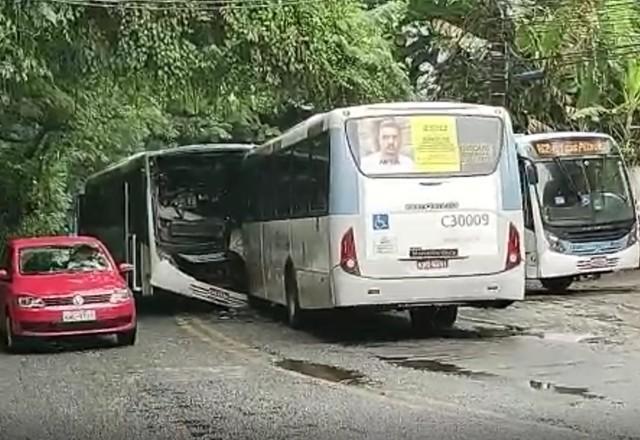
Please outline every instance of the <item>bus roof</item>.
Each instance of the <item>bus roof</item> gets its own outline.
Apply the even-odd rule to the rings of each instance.
[[[229,143],[213,143],[209,144],[193,144],[164,149],[147,151],[140,152],[127,157],[118,162],[103,169],[89,176],[86,180],[89,181],[119,169],[124,168],[142,158],[158,157],[189,153],[195,153],[226,152],[232,153],[235,152],[247,152],[254,148],[255,144]]]
[[[290,128],[280,135],[267,141],[254,149],[251,153],[270,152],[276,144],[289,145],[307,137],[310,129],[326,130],[330,127],[341,126],[346,119],[354,118],[404,115],[417,112],[432,111],[441,111],[454,114],[465,114],[471,111],[475,114],[490,116],[508,116],[507,110],[503,107],[469,103],[448,101],[418,101],[414,102],[399,102],[370,104],[337,108],[323,113],[316,114]]]

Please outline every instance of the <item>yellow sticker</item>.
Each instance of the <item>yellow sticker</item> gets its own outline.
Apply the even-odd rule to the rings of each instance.
[[[421,116],[411,118],[411,134],[414,151],[414,160],[417,171],[428,172],[459,172],[461,167],[459,146],[458,143],[456,127],[456,121],[454,117],[440,116]]]

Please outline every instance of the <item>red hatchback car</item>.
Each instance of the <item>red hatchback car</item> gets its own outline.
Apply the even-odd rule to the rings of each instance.
[[[0,316],[2,324],[0,330],[5,347],[11,352],[16,349],[29,338],[83,335],[116,334],[118,345],[135,345],[137,322],[135,302],[123,275],[133,268],[127,264],[117,265],[104,245],[94,238],[61,236],[18,239],[10,241],[5,253],[4,264],[0,266]]]

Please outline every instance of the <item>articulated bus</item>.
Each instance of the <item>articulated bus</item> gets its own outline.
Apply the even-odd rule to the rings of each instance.
[[[209,144],[186,146],[136,154],[88,178],[77,200],[77,233],[94,236],[104,242],[118,261],[132,263],[134,270],[129,276],[130,287],[137,296],[148,296],[159,290],[233,307],[240,307],[246,305],[246,297],[228,289],[241,290],[244,276],[242,259],[229,251],[230,231],[236,226],[235,221],[238,217],[234,188],[239,184],[238,178],[244,156],[253,146],[242,144]]]
[[[637,218],[634,199],[626,166],[618,146],[610,136],[598,133],[572,132],[557,132],[531,135],[516,135],[524,203],[526,270],[527,279],[538,280],[549,291],[564,291],[578,278],[629,269],[637,269],[640,265],[640,248],[637,238]]]
[[[368,105],[342,108],[313,116],[246,154],[243,166],[243,177],[247,203],[240,233],[249,280],[249,299],[285,305],[290,326],[298,328],[309,310],[361,307],[408,310],[416,330],[451,326],[456,321],[458,306],[503,308],[524,297],[523,217],[515,140],[509,114],[503,108],[459,103],[418,102]]]

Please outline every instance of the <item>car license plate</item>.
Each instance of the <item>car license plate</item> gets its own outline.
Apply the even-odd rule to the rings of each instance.
[[[443,269],[448,268],[448,260],[444,259],[431,259],[427,260],[417,261],[417,268],[420,270]]]
[[[95,310],[79,310],[77,311],[63,311],[62,318],[63,322],[77,322],[96,321],[96,314]]]

